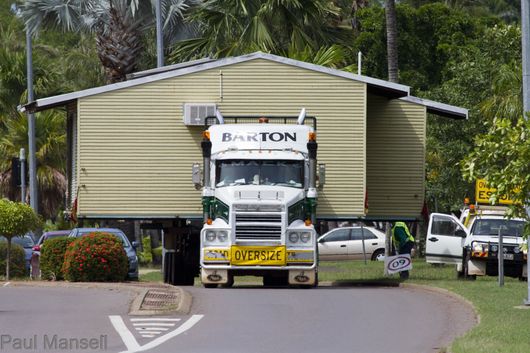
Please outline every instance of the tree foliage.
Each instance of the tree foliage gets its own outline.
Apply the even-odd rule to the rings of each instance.
[[[10,201],[5,199],[0,199],[0,236],[4,236],[7,240],[6,271],[6,279],[9,280],[10,274],[10,261],[11,239],[16,236],[25,235],[28,231],[35,230],[40,224],[40,220],[31,207],[25,204]]]
[[[488,132],[477,137],[475,149],[465,160],[463,164],[463,170],[465,177],[469,180],[474,180],[478,178],[483,178],[487,180],[489,186],[496,189],[489,198],[492,203],[496,203],[501,195],[507,195],[512,199],[522,201],[510,207],[513,215],[530,219],[524,209],[524,204],[530,202],[530,120],[520,117],[515,121],[509,118],[494,118],[492,122],[488,122]]]

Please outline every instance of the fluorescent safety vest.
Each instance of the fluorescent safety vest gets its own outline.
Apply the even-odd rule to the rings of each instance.
[[[393,227],[392,230],[392,237],[393,241],[397,248],[409,241],[414,243],[414,238],[411,234],[408,228],[404,222],[396,222]],[[400,228],[405,232],[406,236],[407,237],[399,237],[402,239],[397,239],[396,228]]]

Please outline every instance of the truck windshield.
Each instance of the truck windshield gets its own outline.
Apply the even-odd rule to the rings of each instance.
[[[474,223],[470,234],[477,235],[499,235],[499,228],[502,227],[501,231],[504,236],[512,236],[519,237],[523,235],[525,225],[524,221],[517,220],[497,219],[482,219],[478,218]]]
[[[303,161],[281,160],[222,160],[217,162],[216,169],[216,187],[221,187],[239,185],[266,185],[285,186],[299,188],[303,188]]]

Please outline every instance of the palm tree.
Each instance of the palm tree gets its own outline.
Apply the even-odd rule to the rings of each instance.
[[[130,0],[27,0],[21,8],[21,14],[25,21],[27,27],[34,33],[42,27],[55,27],[66,31],[94,33],[96,37],[96,45],[98,56],[105,69],[108,83],[125,80],[126,75],[136,69],[138,58],[142,50],[142,35],[155,24],[154,6],[155,0],[150,1]],[[167,42],[171,43],[184,32],[189,34],[189,26],[183,22],[183,13],[198,0],[162,0],[162,9],[165,14],[164,27]]]
[[[190,14],[189,19],[198,24],[200,35],[196,38],[180,42],[172,54],[172,61],[208,56],[217,58],[233,55],[238,55],[258,50],[268,52],[279,53],[287,51],[291,46],[302,51],[307,45],[314,49],[345,41],[347,37],[344,30],[334,25],[337,21],[340,10],[331,1],[323,0],[207,0],[199,6]]]
[[[397,18],[395,4],[395,0],[386,0],[385,10],[386,20],[387,44],[387,51],[388,73],[388,80],[391,82],[398,82],[398,65],[397,28]]]
[[[37,177],[39,188],[39,209],[45,218],[52,218],[56,216],[58,210],[63,204],[63,197],[65,193],[67,184],[65,176],[66,144],[66,131],[64,115],[51,110],[40,113],[36,117],[36,143]],[[17,114],[4,120],[5,134],[0,140],[0,195],[5,195],[12,199],[20,200],[20,192],[12,187],[11,178],[11,157],[18,156],[20,148],[28,148],[27,118],[26,114]]]

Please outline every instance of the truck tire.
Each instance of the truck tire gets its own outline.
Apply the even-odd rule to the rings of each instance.
[[[469,275],[468,268],[468,264],[470,260],[470,256],[469,253],[466,253],[464,258],[463,267],[463,278],[466,280],[476,280],[476,275]]]
[[[234,284],[234,277],[229,271],[228,275],[228,279],[227,283],[225,283],[220,285],[221,288],[231,288]]]
[[[210,289],[215,288],[217,288],[218,285],[217,284],[209,283],[203,283],[204,288]]]

